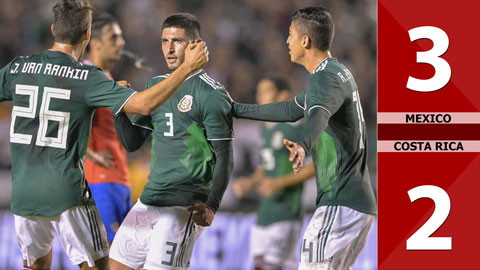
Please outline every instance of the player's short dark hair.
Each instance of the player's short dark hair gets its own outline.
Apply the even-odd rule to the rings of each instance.
[[[329,11],[324,7],[309,7],[298,10],[293,14],[292,18],[292,22],[295,21],[301,34],[309,36],[311,39],[314,47],[322,51],[326,51],[330,49],[334,34],[334,24]]]
[[[286,91],[290,91],[289,83],[284,79],[276,76],[268,76],[264,78],[264,80],[268,80],[272,82],[277,89],[277,91],[286,90]]]
[[[107,13],[94,13],[93,16],[91,30],[91,38],[97,38],[95,39],[101,38],[102,34],[102,30],[104,26],[116,23],[118,24],[118,21],[111,15]]]
[[[62,0],[53,7],[54,17],[53,25],[55,32],[55,41],[58,42],[74,45],[78,43],[85,32],[91,25],[91,13],[93,8],[89,0]]]
[[[179,28],[184,29],[188,37],[192,39],[196,39],[200,38],[200,24],[196,17],[194,15],[187,13],[175,13],[167,18],[163,23],[162,28],[162,30],[169,27],[175,27]]]

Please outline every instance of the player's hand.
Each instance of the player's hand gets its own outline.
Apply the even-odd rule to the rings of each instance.
[[[190,68],[191,72],[192,73],[200,69],[207,63],[209,59],[208,58],[209,52],[205,42],[200,40],[197,40],[196,42],[188,44],[188,45],[185,51],[185,59],[183,64]]]
[[[233,182],[233,190],[236,196],[240,198],[242,198],[252,187],[252,183],[249,178],[244,177],[240,177],[242,178],[239,178]]]
[[[123,87],[130,88],[131,88],[131,84],[127,81],[125,80],[121,80],[123,81],[117,81],[117,84]]]
[[[274,179],[266,177],[260,183],[257,187],[256,189],[257,193],[258,193],[263,197],[269,198],[270,197],[278,191],[282,187],[278,184],[280,183]]]
[[[208,205],[201,203],[196,203],[196,204],[192,206],[187,209],[188,211],[192,212],[192,219],[195,224],[206,227],[211,225],[213,221],[215,215]]]
[[[294,174],[296,174],[300,171],[303,166],[303,164],[305,157],[306,156],[305,151],[302,146],[294,142],[284,139],[283,141],[285,145],[290,152],[289,160],[294,163],[293,164]]]
[[[115,164],[113,156],[111,152],[107,150],[97,152],[93,151],[88,151],[88,158],[94,162],[106,168],[110,168],[115,166]]]

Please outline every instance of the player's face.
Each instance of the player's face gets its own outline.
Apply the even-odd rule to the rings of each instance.
[[[302,37],[298,31],[295,20],[294,22],[293,20],[292,22],[289,29],[289,35],[286,42],[288,46],[291,62],[300,64],[302,57],[303,59],[304,52],[302,44]]]
[[[177,68],[183,63],[185,54],[185,50],[189,43],[189,39],[185,33],[185,29],[174,27],[163,28],[162,35],[162,49],[168,68],[173,71]]]
[[[107,25],[103,26],[102,31],[101,41],[102,47],[101,46],[102,55],[105,60],[109,60],[114,61],[120,59],[122,54],[124,45],[125,45],[125,41],[122,36],[122,31],[120,27],[117,23],[107,24]]]
[[[266,104],[274,102],[276,102],[276,98],[278,91],[274,84],[271,80],[266,79],[262,79],[257,85],[257,89],[256,96],[257,104]]]

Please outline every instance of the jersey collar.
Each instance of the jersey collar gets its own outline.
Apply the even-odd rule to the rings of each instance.
[[[328,60],[333,59],[331,60],[336,60],[336,58],[332,57],[328,57],[326,58],[320,62],[316,69],[312,72],[312,74],[316,74],[315,73],[324,69],[328,63]]]
[[[72,60],[76,62],[79,62],[77,61],[73,58],[74,57],[66,53],[60,51],[50,50],[52,49],[47,49],[45,52],[50,55],[53,56],[59,56],[63,57],[66,56]]]
[[[191,75],[184,80],[186,81],[191,78],[199,74],[205,70],[201,69],[200,70]]]

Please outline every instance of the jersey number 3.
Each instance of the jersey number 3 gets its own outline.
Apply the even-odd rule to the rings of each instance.
[[[71,91],[64,89],[48,87],[44,87],[42,101],[38,117],[39,119],[39,125],[35,145],[39,146],[50,147],[65,149],[67,139],[70,116],[70,112],[62,112],[49,110],[49,106],[52,99],[60,99],[69,100]],[[17,116],[18,117],[35,119],[38,102],[39,86],[17,84],[15,88],[15,95],[21,95],[28,96],[29,100],[28,107],[17,106],[13,106],[12,113],[12,117],[10,131],[10,143],[31,144],[32,139],[32,135],[28,134],[17,133],[14,129]],[[56,137],[47,137],[48,123],[49,121],[58,122],[58,132]]]

